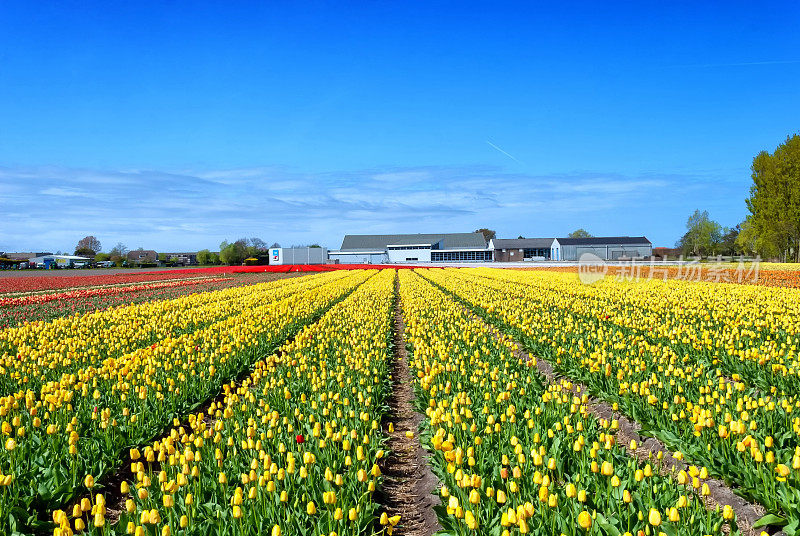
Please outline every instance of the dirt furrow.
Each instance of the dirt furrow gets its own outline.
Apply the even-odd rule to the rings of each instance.
[[[394,528],[394,533],[406,536],[430,536],[441,529],[433,506],[440,503],[438,495],[433,494],[440,484],[428,465],[427,454],[419,442],[418,427],[424,417],[413,409],[413,379],[409,368],[401,301],[399,295],[399,280],[395,280],[394,353],[390,364],[393,389],[387,403],[389,409],[384,424],[384,432],[388,437],[387,446],[388,454],[381,467],[385,479],[378,499],[389,516],[401,515],[400,523]]]

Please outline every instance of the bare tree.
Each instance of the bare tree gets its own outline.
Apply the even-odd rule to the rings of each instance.
[[[109,253],[113,256],[123,257],[130,251],[123,243],[119,242],[112,249]]]
[[[90,235],[83,238],[78,242],[75,251],[75,255],[88,255],[93,256],[98,253],[101,249],[101,245],[99,240],[95,236]]]
[[[257,237],[253,237],[249,239],[249,240],[247,245],[254,248],[258,251],[263,251],[267,249],[267,245],[265,241]]]

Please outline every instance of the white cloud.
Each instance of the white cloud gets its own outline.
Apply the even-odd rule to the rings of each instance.
[[[50,187],[40,191],[41,194],[45,195],[67,197],[90,197],[90,194],[82,190],[75,188]]]
[[[502,236],[561,235],[577,227],[591,227],[594,234],[640,234],[648,232],[655,199],[663,206],[682,206],[681,192],[690,192],[695,199],[704,182],[688,175],[657,175],[627,176],[587,172],[551,175],[508,174],[497,168],[478,166],[393,168],[318,174],[300,173],[278,168],[191,171],[103,170],[59,168],[0,168],[0,250],[69,249],[85,234],[97,235],[107,248],[120,240],[132,247],[143,246],[156,249],[175,250],[215,247],[221,240],[253,235],[283,243],[319,242],[336,248],[344,233],[373,232],[457,232],[486,226],[495,227]],[[727,187],[717,180],[714,188]]]

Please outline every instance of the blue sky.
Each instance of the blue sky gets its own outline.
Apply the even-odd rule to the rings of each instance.
[[[686,218],[697,207],[727,226],[744,219],[751,158],[762,149],[770,150],[800,128],[800,10],[796,3],[676,2],[447,3],[107,2],[8,2],[0,3],[0,250],[69,250],[85,234],[96,234],[107,250],[117,242],[159,250],[214,249],[221,240],[253,235],[287,244],[317,242],[337,248],[344,233],[399,232],[460,232],[490,226],[502,237],[563,235],[581,226],[596,234],[645,234],[657,245],[672,245],[683,232]]]

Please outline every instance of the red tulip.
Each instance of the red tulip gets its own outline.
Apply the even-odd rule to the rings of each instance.
[[[299,445],[300,444],[304,443],[305,440],[303,435],[302,434],[298,434],[296,437],[296,441]]]

